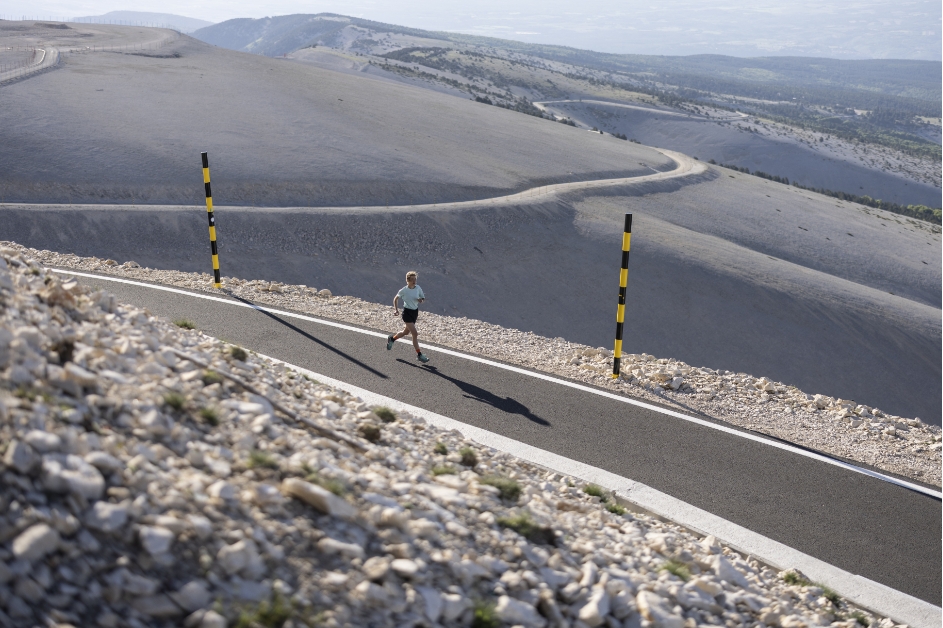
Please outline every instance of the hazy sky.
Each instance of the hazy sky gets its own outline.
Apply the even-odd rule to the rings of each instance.
[[[1,16],[66,17],[101,14],[118,9],[172,13],[216,22],[238,17],[260,17],[298,13],[331,12],[426,29],[455,31],[541,43],[559,44],[610,52],[661,54],[719,53],[743,56],[766,55],[810,55],[849,58],[882,58],[941,59],[941,0],[499,0],[459,2],[452,0],[265,0],[246,0],[187,2],[180,0],[137,0],[133,3],[116,0],[5,0],[0,7]]]

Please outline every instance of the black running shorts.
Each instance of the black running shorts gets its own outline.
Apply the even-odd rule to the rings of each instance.
[[[403,308],[402,313],[402,320],[406,323],[415,323],[417,320],[419,311],[416,309]]]

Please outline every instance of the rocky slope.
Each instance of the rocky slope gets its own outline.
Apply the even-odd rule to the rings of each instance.
[[[151,316],[44,270],[41,263],[18,248],[2,247],[0,257],[0,625],[97,626],[536,626],[612,626],[692,628],[698,625],[841,626],[872,625],[891,628],[893,621],[870,616],[795,572],[778,573],[717,543],[643,514],[629,514],[602,489],[549,472],[429,426],[414,417],[379,408],[224,343]]]
[[[917,417],[901,417],[844,399],[802,391],[796,387],[764,377],[704,367],[694,367],[678,360],[644,354],[623,356],[621,379],[611,380],[611,351],[556,339],[469,319],[424,312],[421,328],[424,340],[577,380],[673,407],[684,413],[695,412],[884,471],[939,487],[943,465],[941,427],[926,424]],[[398,330],[398,321],[391,316],[389,306],[343,296],[329,296],[331,292],[313,287],[232,278],[224,286],[237,295],[261,303],[389,331]],[[142,268],[132,262],[124,263],[41,251],[6,243],[19,253],[53,268],[68,268],[140,279],[197,290],[212,290],[209,275]]]

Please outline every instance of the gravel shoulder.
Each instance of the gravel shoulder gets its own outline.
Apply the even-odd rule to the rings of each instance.
[[[454,317],[424,312],[421,331],[427,341],[580,381],[687,412],[693,412],[932,486],[941,486],[941,429],[912,417],[901,417],[848,400],[804,392],[792,385],[752,374],[690,365],[676,359],[640,354],[624,355],[620,380],[611,380],[611,351],[556,339],[463,317]],[[257,302],[387,331],[396,327],[389,306],[344,296],[330,296],[330,290],[317,291],[311,286],[228,279],[224,286],[234,294]],[[90,271],[212,292],[210,275],[141,268],[134,264],[33,250],[7,243],[12,249],[49,267]]]
[[[430,426],[406,413],[397,415],[209,337],[119,303],[105,291],[92,292],[46,271],[26,250],[0,248],[0,422],[2,469],[0,524],[0,624],[226,627],[230,625],[359,626],[597,626],[691,628],[699,625],[760,624],[782,628],[816,626],[893,628],[895,622],[855,607],[795,571],[777,572],[716,542],[648,516],[624,511],[604,490],[539,468]],[[347,301],[317,296],[325,303]]]

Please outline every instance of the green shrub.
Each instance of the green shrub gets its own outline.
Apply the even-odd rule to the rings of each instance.
[[[290,604],[279,594],[275,594],[270,601],[263,601],[251,612],[243,610],[239,616],[234,628],[281,628],[291,618],[292,612]]]
[[[248,356],[247,352],[242,348],[238,346],[232,346],[230,350],[230,355],[236,360],[241,361],[245,361]]]
[[[178,319],[173,321],[174,325],[175,325],[183,329],[191,330],[195,329],[195,325],[192,321],[185,319]]]
[[[783,576],[783,580],[786,584],[798,586],[807,586],[811,583],[797,573],[793,571],[788,571]]]
[[[471,467],[475,467],[478,463],[477,456],[475,450],[470,447],[465,447],[459,450],[461,457],[461,464],[465,466]]]
[[[310,471],[306,477],[305,476],[306,481],[319,485],[337,496],[342,497],[346,492],[346,487],[344,483],[336,479],[323,477],[315,471]]]
[[[555,535],[552,529],[548,527],[541,526],[534,522],[526,511],[521,513],[513,517],[502,517],[495,520],[500,526],[511,529],[531,541],[536,543],[553,544],[555,540]]]
[[[202,378],[203,384],[207,386],[223,382],[224,378],[220,374],[215,371],[211,369],[207,369],[203,373]]]
[[[176,411],[181,411],[184,407],[186,400],[181,394],[175,392],[171,392],[164,395],[163,400],[164,404]]]
[[[251,469],[258,468],[278,469],[278,464],[274,457],[268,452],[259,450],[253,450],[250,454],[247,467]]]
[[[199,415],[201,419],[207,423],[212,426],[217,426],[219,423],[219,417],[218,413],[214,408],[210,407],[204,407],[199,410]]]
[[[433,449],[434,453],[441,455],[448,455],[448,449],[445,444],[441,442],[437,442]]]
[[[626,509],[620,505],[614,502],[606,503],[606,509],[611,513],[621,516],[626,513]]]
[[[836,608],[840,606],[841,600],[840,596],[835,591],[830,588],[823,585],[819,585],[823,591],[822,596],[826,598]]]
[[[660,567],[660,571],[666,571],[685,581],[689,580],[691,576],[689,568],[685,564],[675,560],[669,560]]]
[[[450,474],[456,474],[456,469],[448,464],[443,466],[436,466],[431,469],[431,473],[435,476]]]
[[[782,578],[785,583],[789,585],[801,586],[803,587],[807,586],[811,583],[794,570],[789,570],[782,574]]]
[[[478,481],[482,484],[493,486],[499,490],[501,499],[513,502],[519,499],[521,492],[521,486],[514,480],[503,476],[492,475],[483,477]]]
[[[501,622],[496,613],[495,606],[493,603],[480,600],[476,600],[473,607],[474,613],[471,628],[500,628]]]
[[[374,414],[375,414],[385,423],[391,423],[397,420],[397,416],[393,410],[385,406],[381,406],[373,409]]]
[[[381,431],[379,426],[372,424],[363,424],[359,426],[358,431],[363,438],[371,443],[375,443],[379,441],[381,437]]]
[[[34,401],[39,395],[39,391],[35,388],[23,386],[19,386],[13,393],[16,398],[25,399],[29,401]]]
[[[584,492],[589,495],[595,497],[599,497],[602,502],[606,502],[608,500],[608,496],[603,488],[595,484],[587,484],[583,489]]]

